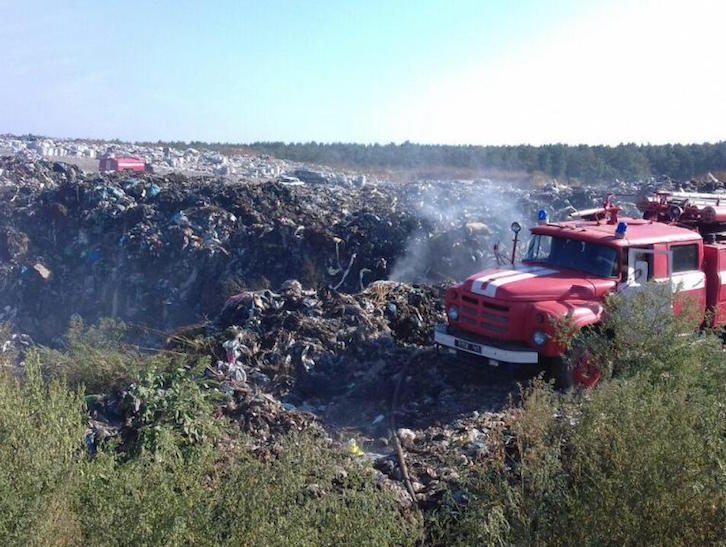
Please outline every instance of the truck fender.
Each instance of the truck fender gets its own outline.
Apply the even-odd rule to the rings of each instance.
[[[535,312],[543,313],[553,318],[571,317],[574,325],[578,330],[585,327],[599,323],[602,317],[605,308],[598,302],[584,302],[578,303],[553,301],[539,304],[535,308]]]
[[[572,315],[575,324],[579,329],[599,323],[602,317],[604,309],[602,305],[597,303],[586,306],[578,306],[572,311]]]
[[[582,329],[599,324],[604,312],[604,308],[599,302],[587,301],[551,301],[537,303],[533,309],[532,319],[529,324],[530,329],[540,328],[553,337],[552,343],[543,348],[543,354],[550,357],[562,354],[568,348],[563,344],[565,339],[570,340]],[[535,324],[536,319],[541,313],[548,317],[550,321],[543,324]],[[565,332],[555,332],[564,327]],[[557,323],[564,319],[562,323]]]

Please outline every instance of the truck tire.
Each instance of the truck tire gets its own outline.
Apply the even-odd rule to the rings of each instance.
[[[600,368],[594,363],[586,350],[576,343],[568,352],[565,356],[553,358],[550,364],[549,372],[549,376],[558,390],[567,391],[576,386],[582,388],[589,389],[594,387],[600,382],[602,375]]]
[[[557,390],[564,391],[568,391],[574,387],[574,376],[568,361],[565,357],[556,357],[551,359],[548,370],[549,379],[554,382],[554,386]]]
[[[588,353],[583,352],[576,361],[572,372],[573,374],[573,380],[575,384],[584,388],[589,389],[595,387],[600,381],[602,377],[602,372],[598,366],[592,361],[591,357]]]

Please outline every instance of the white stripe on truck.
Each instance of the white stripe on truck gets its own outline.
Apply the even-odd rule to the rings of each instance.
[[[703,289],[705,286],[705,272],[688,272],[675,274],[671,277],[671,288],[673,293]]]
[[[494,279],[509,276],[516,275],[521,272],[530,270],[537,267],[530,266],[528,267],[515,270],[502,270],[496,271],[475,279],[472,285],[472,291],[478,294],[482,294],[482,286],[486,283]]]
[[[504,272],[499,272],[496,274],[492,274],[476,279],[472,285],[472,292],[494,298],[498,288],[507,284],[528,279],[550,275],[557,273],[557,271],[537,266],[527,266],[516,270],[511,270]],[[486,288],[482,287],[486,283]]]
[[[541,266],[517,266],[512,270],[498,270],[485,275],[474,280],[472,284],[472,292],[479,294],[483,294],[483,285],[495,279],[512,276],[531,271],[541,269]]]

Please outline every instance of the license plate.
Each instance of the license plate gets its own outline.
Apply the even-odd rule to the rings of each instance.
[[[480,354],[482,353],[482,346],[478,344],[470,343],[470,342],[458,339],[455,339],[455,344],[458,348]]]

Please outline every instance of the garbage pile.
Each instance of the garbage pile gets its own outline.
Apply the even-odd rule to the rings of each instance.
[[[70,165],[9,159],[0,161],[0,261],[0,309],[8,308],[22,329],[45,342],[63,332],[69,316],[76,312],[90,323],[100,317],[112,317],[167,328],[188,323],[218,310],[227,296],[245,287],[276,286],[289,277],[307,275],[309,284],[330,284],[342,290],[358,289],[366,274],[356,262],[368,264],[372,274],[366,281],[386,276],[385,265],[403,245],[408,231],[406,218],[395,219],[398,225],[380,229],[385,221],[369,210],[386,208],[384,195],[350,195],[337,188],[315,190],[278,184],[231,184],[220,179],[190,178],[179,175],[131,177],[118,175],[89,175]]]
[[[231,399],[222,412],[256,440],[256,451],[266,458],[286,432],[315,429],[329,434],[332,442],[357,457],[373,459],[380,474],[377,480],[391,488],[401,488],[401,469],[393,445],[394,433],[404,445],[409,463],[408,470],[418,502],[435,503],[446,487],[459,479],[456,469],[496,455],[501,450],[490,433],[502,431],[510,415],[502,412],[520,378],[498,376],[496,371],[463,368],[441,358],[431,346],[434,325],[443,320],[442,298],[445,286],[420,286],[389,281],[377,281],[358,294],[345,294],[331,289],[305,290],[297,280],[288,280],[278,290],[245,291],[229,299],[217,318],[205,326],[178,330],[171,339],[169,349],[186,352],[193,347],[213,348],[208,374]],[[412,501],[404,490],[403,501]]]
[[[321,426],[327,406],[333,419],[338,402],[348,411],[357,406],[358,418],[364,420],[389,406],[394,380],[411,356],[432,342],[434,324],[443,320],[442,287],[419,287],[387,281],[376,282],[363,292],[355,295],[342,294],[331,289],[304,290],[298,281],[292,280],[283,284],[281,291],[246,291],[230,299],[215,320],[205,326],[180,329],[168,338],[167,350],[193,355],[200,348],[212,348],[205,375],[229,398],[220,410],[267,450],[286,433]],[[91,434],[95,442],[118,434],[134,415],[134,406],[126,392],[94,398]]]
[[[275,393],[286,395],[291,387],[316,394],[337,392],[348,388],[347,378],[371,374],[371,360],[385,358],[395,362],[400,347],[432,345],[434,325],[443,320],[443,287],[421,287],[387,281],[376,281],[360,294],[348,295],[331,289],[305,290],[296,279],[284,282],[279,293],[268,290],[244,292],[230,298],[215,323],[210,326],[209,333],[222,341],[221,357],[217,362],[217,371],[231,376],[239,382],[252,377],[256,384],[271,388],[271,381],[276,384]]]
[[[509,412],[501,412],[516,386],[514,378],[494,378],[485,370],[465,370],[441,359],[430,346],[434,325],[443,319],[442,296],[444,288],[380,281],[372,284],[363,292],[351,295],[329,289],[305,290],[298,281],[289,280],[277,291],[246,291],[230,299],[216,318],[207,324],[179,329],[168,337],[167,350],[188,355],[202,350],[208,364],[203,376],[226,396],[217,411],[244,431],[249,448],[262,460],[275,459],[286,435],[292,432],[315,432],[333,447],[374,463],[373,480],[396,493],[401,504],[409,507],[414,500],[402,485],[401,463],[394,449],[394,435],[404,446],[408,473],[417,502],[423,507],[436,504],[447,486],[456,485],[462,467],[499,454],[498,434],[511,418]],[[89,415],[86,443],[91,454],[111,438],[122,444],[135,440],[134,425],[143,411],[132,386],[117,392],[87,396]]]
[[[447,423],[441,423],[419,430],[400,428],[395,433],[406,452],[406,469],[418,503],[424,508],[435,507],[445,493],[450,489],[456,491],[463,469],[492,459],[503,460],[506,452],[515,439],[511,431],[511,424],[516,418],[516,413],[510,410],[502,412],[483,412],[475,411]],[[378,457],[374,462],[374,466],[383,473],[394,480],[402,481],[403,475],[401,465],[395,452]]]
[[[333,182],[306,183],[231,181],[222,177],[191,177],[176,173],[136,175],[87,173],[70,164],[15,158],[0,158],[0,310],[16,324],[18,330],[45,344],[64,332],[71,315],[77,314],[90,324],[105,316],[166,330],[216,315],[228,296],[247,290],[278,289],[286,279],[299,279],[306,288],[329,287],[339,292],[357,293],[376,280],[390,279],[411,282],[443,282],[462,278],[477,269],[493,265],[509,253],[512,219],[525,225],[539,207],[583,207],[598,203],[602,196],[596,190],[500,187],[488,180],[353,185]],[[494,251],[494,244],[499,240],[506,253]]]
[[[189,175],[213,175],[246,180],[268,180],[276,178],[288,183],[308,182],[312,183],[365,184],[367,176],[330,169],[323,166],[310,167],[297,162],[282,160],[265,155],[232,149],[224,153],[218,151],[184,146],[176,147],[115,142],[102,142],[77,139],[60,139],[28,135],[24,136],[0,135],[0,156],[16,156],[28,161],[35,161],[43,159],[57,159],[77,164],[90,171],[98,171],[98,159],[107,154],[119,157],[139,157],[155,171],[160,173],[183,172]]]

